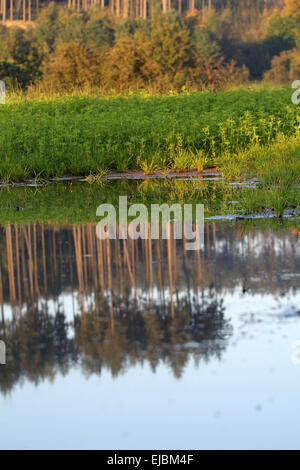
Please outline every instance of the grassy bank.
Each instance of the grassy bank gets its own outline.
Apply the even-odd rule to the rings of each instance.
[[[166,96],[142,96],[136,95],[124,97],[78,96],[33,99],[25,98],[8,99],[7,104],[0,107],[0,181],[14,181],[34,177],[46,178],[52,176],[101,174],[105,171],[139,169],[150,172],[160,168],[179,170],[219,165],[226,175],[234,177],[240,173],[243,153],[259,146],[268,146],[275,138],[288,139],[299,132],[300,122],[300,109],[291,103],[291,90],[255,87],[216,93],[207,92]]]

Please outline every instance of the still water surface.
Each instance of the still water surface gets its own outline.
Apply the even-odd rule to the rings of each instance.
[[[230,448],[300,448],[299,426],[300,410],[300,364],[295,366],[293,343],[300,338],[300,242],[297,231],[292,228],[263,229],[258,223],[246,230],[238,222],[205,224],[205,245],[200,252],[186,252],[182,241],[166,240],[140,241],[99,241],[95,234],[96,223],[60,226],[49,224],[22,224],[2,227],[0,233],[0,273],[1,337],[7,344],[7,366],[0,366],[0,447],[4,449],[17,448],[191,449]]]

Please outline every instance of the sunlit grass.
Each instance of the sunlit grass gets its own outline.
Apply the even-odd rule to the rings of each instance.
[[[197,170],[218,166],[226,180],[256,178],[258,182],[257,188],[241,192],[239,199],[243,213],[256,213],[269,208],[281,216],[286,208],[299,206],[299,191],[295,190],[300,176],[300,108],[291,104],[291,90],[256,86],[216,93],[211,92],[174,94],[162,96],[145,93],[114,96],[102,96],[94,90],[75,91],[67,96],[60,96],[56,94],[41,95],[35,91],[32,96],[16,93],[8,97],[7,104],[0,107],[0,179],[3,184],[32,178],[43,179],[67,175],[82,176],[90,183],[100,182],[106,172],[113,171],[141,170],[146,174],[152,174],[159,170],[166,174],[170,171]]]
[[[233,90],[217,93],[208,92],[157,96],[153,95],[101,96],[93,92],[63,96],[47,96],[29,97],[21,94],[9,97],[7,105],[0,106],[0,181],[12,181],[39,176],[44,178],[69,174],[82,176],[96,175],[104,171],[124,171],[141,169],[147,173],[160,169],[187,170],[196,168],[200,171],[207,167],[217,165],[221,167],[225,176],[237,179],[244,170],[244,159],[248,158],[247,152],[253,148],[269,146],[280,134],[285,140],[296,134],[299,124],[299,109],[290,102],[290,90],[257,87]]]

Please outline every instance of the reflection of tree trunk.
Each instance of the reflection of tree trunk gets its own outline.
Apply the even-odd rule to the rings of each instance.
[[[9,226],[5,228],[6,236],[6,243],[7,257],[8,267],[9,283],[9,287],[10,299],[12,304],[15,305],[16,301],[15,281],[14,280],[14,270],[13,257],[11,233],[11,227],[9,224]]]
[[[113,303],[113,299],[112,282],[111,263],[110,241],[109,237],[106,239],[107,255],[108,277],[109,291],[109,302],[110,308],[111,328],[113,332],[114,330],[114,320]]]
[[[122,281],[122,275],[121,256],[120,243],[119,236],[117,236],[117,238],[115,242],[115,258],[116,272],[118,288],[118,295],[120,299],[121,295],[122,287],[121,289]]]
[[[172,266],[172,246],[170,237],[171,237],[170,227],[170,223],[169,222],[167,226],[168,240],[167,239],[168,247],[168,258],[169,278],[169,286],[170,294],[171,310],[171,314],[173,320],[174,318],[174,312],[173,293],[173,285]]]
[[[27,248],[28,256],[28,269],[29,275],[30,289],[32,301],[33,303],[34,299],[33,278],[33,261],[32,257],[31,236],[31,227],[29,223],[27,227],[28,232],[28,234],[26,230],[26,226],[23,227],[23,231]]]
[[[59,278],[60,286],[62,283],[62,276],[64,269],[64,263],[62,249],[62,239],[60,235],[60,233],[58,233],[57,242],[55,243],[58,243],[58,251],[59,269]]]
[[[174,273],[174,278],[175,290],[177,305],[179,302],[178,290],[177,283],[177,249],[175,235],[175,226],[173,223],[172,228],[172,240],[171,238],[173,254],[172,256]]]
[[[173,253],[174,272],[174,281],[176,284],[177,280],[177,255],[175,233],[175,226],[173,225],[172,235]]]
[[[198,278],[200,284],[203,280],[202,265],[201,254],[200,250],[197,250],[198,267]]]
[[[207,244],[207,249],[208,257],[210,260],[210,230],[209,223],[207,223],[206,228],[207,234],[206,238]]]
[[[135,278],[136,269],[135,262],[135,243],[133,239],[131,239],[131,250],[132,266],[132,270],[134,278]]]
[[[91,257],[92,268],[94,284],[95,294],[96,312],[99,313],[99,299],[97,293],[98,284],[97,267],[97,263],[96,265],[97,260],[96,249],[95,250],[94,239],[95,233],[94,228],[94,224],[90,223],[88,226],[88,248],[89,252],[92,256]]]
[[[3,289],[2,276],[2,272],[1,263],[0,266],[0,296],[1,314],[3,326],[5,329],[5,325],[4,308]]]
[[[17,274],[17,278],[18,298],[20,308],[22,304],[22,299],[21,282],[20,263],[20,259],[19,240],[19,236],[18,227],[19,226],[15,225],[15,236],[16,252],[16,256]]]
[[[152,246],[151,231],[150,222],[148,222],[148,229],[149,237],[148,241],[149,249],[149,261],[150,277],[150,281],[151,297],[151,301],[153,305],[153,273],[152,254]]]
[[[28,286],[28,282],[26,269],[25,258],[24,239],[24,237],[21,237],[21,252],[22,268],[22,272],[24,291],[26,299],[28,299],[29,295]],[[24,231],[24,228],[23,229]]]
[[[214,252],[216,252],[216,224],[214,223],[212,224],[213,230],[213,234],[214,248]]]
[[[183,245],[184,251],[184,259],[185,265],[187,270],[189,270],[189,262],[187,253],[187,249],[186,244],[187,244],[185,236],[183,241],[184,241]]]
[[[145,240],[145,243],[142,239],[142,244],[144,245],[145,249],[146,265],[146,275],[147,283],[149,283],[149,255],[147,243]]]
[[[164,244],[162,239],[160,237],[159,242],[160,246],[160,250],[161,258],[160,256],[161,262],[161,269],[162,275],[163,297],[163,302],[164,308],[166,304],[165,299],[165,286],[164,271],[162,263],[163,262],[164,252]]]
[[[81,237],[81,232],[80,227],[74,226],[73,227],[74,244],[75,250],[76,263],[77,269],[77,273],[79,288],[79,297],[81,309],[81,312],[83,317],[85,316],[84,305],[84,301],[83,297],[84,293],[83,272],[82,263]]]
[[[33,240],[34,258],[34,263],[35,281],[35,288],[37,297],[39,298],[40,294],[39,292],[38,281],[38,270],[37,251],[37,247],[36,228],[36,224],[34,224],[33,227]]]
[[[54,265],[54,269],[55,279],[57,276],[57,264],[56,247],[56,243],[55,230],[53,227],[52,232],[52,241],[53,255]]]
[[[101,239],[97,239],[97,243],[98,259],[98,265],[99,277],[101,292],[102,300],[104,300],[105,287],[104,283],[103,260],[102,245],[102,241]]]
[[[156,244],[157,259],[158,275],[159,289],[160,295],[160,301],[162,298],[162,292],[163,288],[162,283],[162,268],[161,257],[160,244],[160,240],[158,240],[157,239]]]
[[[84,275],[84,286],[87,291],[88,286],[88,282],[87,267],[86,246],[85,227],[83,224],[81,228],[82,230],[82,243],[83,257]]]
[[[42,246],[43,272],[44,291],[44,295],[47,296],[47,279],[46,260],[45,244],[44,229],[44,224],[42,224],[41,227],[41,238]]]
[[[186,239],[184,236],[184,242],[183,246],[184,250],[184,271],[186,276],[187,288],[188,300],[188,304],[191,305],[191,301],[190,294],[191,291],[190,286],[190,270],[188,257],[187,252],[186,243]]]
[[[136,285],[131,268],[130,260],[128,251],[127,240],[124,239],[123,242],[124,254],[126,259],[128,270],[129,275],[130,279],[135,291],[136,295],[137,295],[136,289]]]

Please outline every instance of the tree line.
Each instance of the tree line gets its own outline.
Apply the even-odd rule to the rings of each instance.
[[[202,90],[207,88],[218,89],[255,80],[287,82],[297,76],[299,66],[300,0],[242,0],[162,0],[73,0],[47,3],[40,0],[0,0],[0,11],[4,23],[0,26],[0,79],[5,81],[9,87],[25,89],[54,90],[63,92],[79,88],[97,89],[101,91],[134,91],[144,89],[155,92],[188,89]]]
[[[65,5],[71,10],[79,12],[83,10],[86,11],[90,8],[97,5],[100,10],[108,9],[118,17],[129,18],[136,18],[141,17],[146,19],[152,16],[155,5],[160,4],[162,12],[166,13],[172,9],[178,10],[179,16],[196,10],[204,12],[207,9],[210,13],[213,9],[218,10],[227,8],[237,11],[245,11],[252,9],[253,13],[261,13],[266,8],[281,4],[283,0],[182,0],[56,0],[56,4],[61,5]],[[17,20],[32,21],[43,7],[47,6],[51,0],[0,0],[0,15],[4,22],[8,20],[12,21]]]

